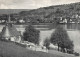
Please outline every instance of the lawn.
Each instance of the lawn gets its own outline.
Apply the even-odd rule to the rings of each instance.
[[[0,41],[0,57],[63,57],[59,55],[59,56],[55,54],[51,54],[43,52],[33,51],[26,49],[26,48],[16,44],[13,42],[8,42]]]

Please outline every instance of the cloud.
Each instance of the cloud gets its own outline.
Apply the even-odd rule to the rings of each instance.
[[[0,9],[4,9],[2,8],[7,9],[9,8],[3,4],[1,4],[0,7]]]
[[[0,9],[14,9],[17,8],[13,5],[9,5],[1,4],[0,7]]]
[[[65,4],[69,3],[80,2],[80,0],[0,0],[0,9],[9,9],[7,8],[15,9],[33,9],[41,7],[51,6],[52,5],[64,4],[67,3]]]
[[[80,2],[80,0],[52,0],[52,3],[54,3],[54,5],[62,4],[66,4],[71,3]]]

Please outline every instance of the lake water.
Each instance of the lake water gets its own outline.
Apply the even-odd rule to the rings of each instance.
[[[34,28],[41,30],[39,29],[44,30],[49,29],[53,29],[57,26],[54,24],[41,24],[39,25],[34,25],[33,24]],[[74,30],[78,29],[79,31],[80,27],[80,24],[59,24],[61,25],[66,29],[70,30]],[[20,30],[24,30],[26,26],[27,27],[29,25],[15,25],[16,28]],[[2,28],[6,25],[0,25],[0,30],[1,32]]]

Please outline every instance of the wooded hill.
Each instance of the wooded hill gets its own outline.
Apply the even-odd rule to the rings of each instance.
[[[43,22],[53,22],[55,18],[61,18],[59,17],[70,19],[71,18],[76,19],[76,15],[78,15],[79,17],[80,13],[80,2],[76,3],[66,4],[53,6],[45,7],[41,8],[28,11],[22,11],[20,12],[20,16],[23,16],[26,21],[28,19],[38,21],[41,22],[39,21]],[[47,21],[45,21],[45,20],[46,20]]]

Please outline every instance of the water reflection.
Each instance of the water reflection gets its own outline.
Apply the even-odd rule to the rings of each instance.
[[[72,29],[77,30],[75,29],[80,29],[80,24],[63,24],[63,27],[66,27],[66,29]]]
[[[78,31],[80,28],[80,24],[59,24],[62,26],[66,29],[75,30],[77,29]],[[53,29],[56,28],[54,27],[58,25],[53,24],[47,25],[49,24],[45,25],[32,25],[36,28],[42,28],[46,29],[47,28]],[[15,25],[16,28],[19,29],[17,28],[21,29],[25,29],[25,27],[29,26],[27,25]],[[6,25],[0,25],[0,30],[1,32],[2,28]]]

